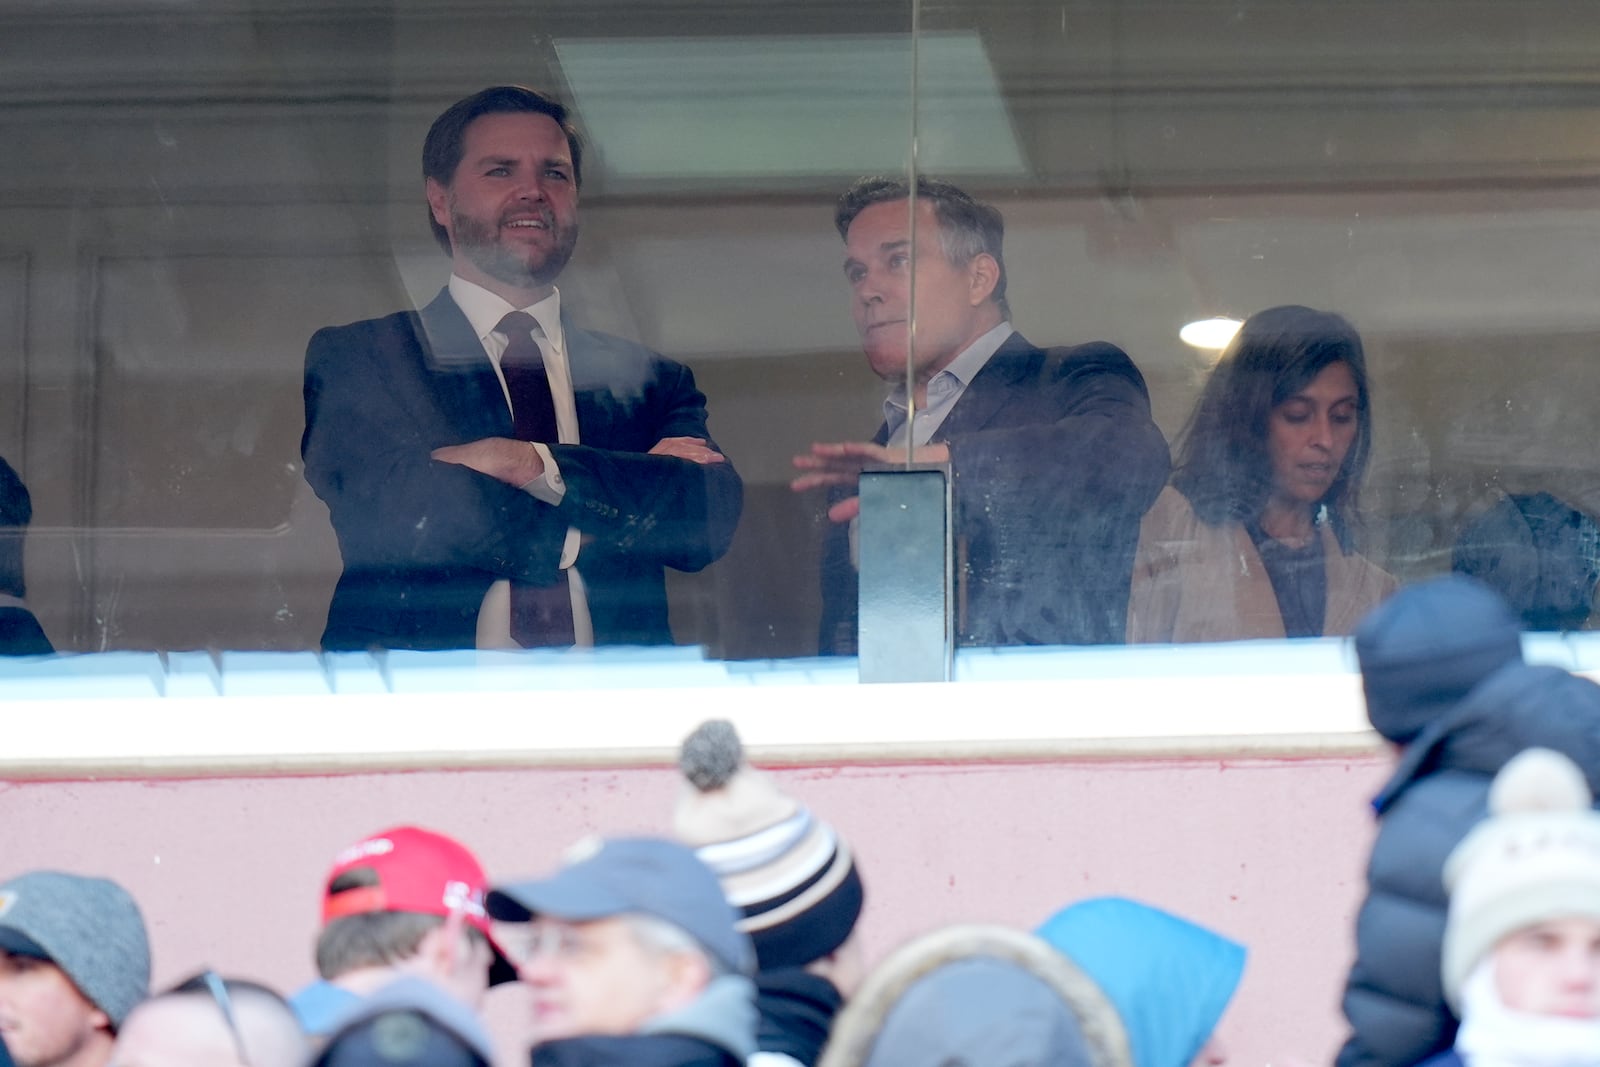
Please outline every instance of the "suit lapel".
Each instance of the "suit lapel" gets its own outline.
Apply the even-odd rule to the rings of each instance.
[[[931,438],[933,443],[942,443],[954,436],[981,430],[1014,398],[1020,382],[1032,380],[1045,353],[1030,344],[1019,332],[1013,332],[974,377]]]
[[[1248,531],[1241,522],[1222,527],[1231,534],[1235,559],[1228,562],[1229,567],[1238,566],[1238,577],[1232,582],[1239,633],[1254,637],[1282,639],[1287,635],[1282,614],[1269,574]]]
[[[488,356],[468,321],[445,289],[420,312],[422,360],[438,405],[450,421],[471,439],[493,436],[512,436],[512,420],[502,387]]]
[[[1359,556],[1347,556],[1339,542],[1331,521],[1321,525],[1321,532],[1327,579],[1324,624],[1324,635],[1341,635],[1350,633],[1377,598],[1366,579],[1364,560],[1358,563]]]

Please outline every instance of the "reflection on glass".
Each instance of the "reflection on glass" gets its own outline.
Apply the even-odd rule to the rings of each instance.
[[[1597,106],[1582,76],[1600,60],[1584,5],[1298,4],[978,4],[868,0],[843,8],[758,5],[497,5],[441,15],[429,5],[320,5],[315,12],[194,0],[136,20],[112,4],[12,4],[0,35],[13,49],[0,92],[6,243],[0,250],[0,447],[33,493],[26,562],[28,605],[58,650],[316,649],[343,564],[406,586],[410,559],[451,558],[442,510],[406,544],[356,529],[352,489],[392,490],[371,480],[333,487],[338,534],[302,471],[304,352],[314,330],[431,304],[450,273],[425,227],[416,155],[430,122],[451,100],[493,82],[551,86],[589,136],[578,248],[555,284],[572,327],[625,338],[692,370],[718,442],[744,479],[744,511],[726,556],[692,576],[670,566],[611,608],[591,582],[616,544],[559,514],[553,528],[578,529],[577,564],[531,563],[518,546],[489,546],[488,573],[521,572],[535,585],[563,570],[584,580],[591,626],[614,607],[620,639],[663,640],[663,596],[675,641],[741,659],[813,654],[828,588],[827,648],[850,648],[831,568],[847,558],[823,492],[792,494],[792,457],[816,443],[871,443],[887,391],[846,308],[830,214],[842,189],[867,172],[907,178],[915,127],[917,169],[948,176],[1005,217],[1006,316],[1037,345],[1103,338],[1129,354],[1147,385],[1153,422],[1173,439],[1194,408],[1211,366],[1177,331],[1208,315],[1297,303],[1336,308],[1360,325],[1375,404],[1360,536],[1342,545],[1406,582],[1453,567],[1500,578],[1534,626],[1592,626],[1589,527],[1600,508],[1595,338],[1600,328]],[[1116,639],[1115,604],[1080,587],[1121,550],[1072,532],[1053,478],[1125,461],[1121,453],[1026,449],[1014,484],[971,477],[975,460],[946,425],[921,443],[947,446],[956,469],[965,643]],[[475,645],[483,600],[463,593],[463,572],[444,565],[406,595],[396,620],[365,625]],[[930,352],[944,312],[932,305],[917,316]],[[564,394],[551,396],[557,449],[589,447],[562,438]],[[384,403],[385,378],[371,374],[366,399]],[[1396,64],[1394,41],[1426,41]],[[507,406],[498,375],[486,400]]]
[[[1600,526],[1593,517],[1548,492],[1504,494],[1466,524],[1452,550],[1452,570],[1483,580],[1503,596],[1529,629],[1541,631],[1569,631],[1583,628],[1591,616],[1595,591],[1600,579]]]
[[[674,179],[728,184],[757,179],[782,181],[904,168],[908,152],[907,121],[912,44],[907,33],[564,39],[554,46],[589,135],[604,148],[608,175],[657,194]],[[919,131],[919,164],[945,173],[1024,174],[1025,164],[998,83],[978,31],[923,34],[917,45],[919,70],[937,70],[945,99]]]
[[[1128,639],[1141,643],[1319,636],[1350,633],[1361,616],[1395,588],[1395,580],[1356,551],[1359,491],[1371,448],[1371,408],[1364,351],[1358,333],[1340,316],[1297,305],[1267,309],[1247,319],[1218,362],[1178,443],[1172,482],[1143,521],[1128,618]]]

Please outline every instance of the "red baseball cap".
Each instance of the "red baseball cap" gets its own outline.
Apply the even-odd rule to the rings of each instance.
[[[485,902],[489,881],[478,859],[461,843],[445,835],[410,825],[386,830],[359,841],[338,853],[325,884],[330,887],[341,876],[354,868],[365,868],[376,874],[376,885],[353,887],[337,893],[325,892],[321,916],[324,924],[346,916],[388,911],[447,916],[460,912],[467,923],[485,936],[494,956],[489,975],[489,985],[516,980],[516,972],[493,936]]]

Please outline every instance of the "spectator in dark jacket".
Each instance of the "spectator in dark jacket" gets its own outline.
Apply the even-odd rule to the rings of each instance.
[[[1522,664],[1518,621],[1495,593],[1471,579],[1453,576],[1404,589],[1365,619],[1355,634],[1370,718],[1381,735],[1404,747],[1394,773],[1373,803],[1381,822],[1367,871],[1369,890],[1356,922],[1357,955],[1342,1002],[1353,1031],[1337,1058],[1338,1067],[1408,1067],[1449,1047],[1457,1030],[1440,982],[1440,953],[1447,907],[1440,875],[1447,855],[1484,813],[1490,780],[1513,755],[1530,746],[1551,747],[1576,761],[1594,785],[1600,784],[1600,687],[1555,668]]]
[[[844,998],[850,995],[861,976],[860,951],[854,933],[863,905],[863,887],[848,843],[831,826],[779,789],[774,781],[746,763],[735,727],[723,719],[703,723],[683,744],[679,762],[687,780],[674,813],[678,839],[696,848],[698,857],[717,874],[729,900],[740,912],[739,929],[751,937],[757,960],[758,1051],[747,1067],[810,1067],[815,1064]]]

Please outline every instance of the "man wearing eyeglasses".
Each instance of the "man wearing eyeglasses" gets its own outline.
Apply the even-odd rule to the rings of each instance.
[[[287,1003],[271,989],[253,982],[224,978],[208,970],[135,1007],[118,1035],[111,1067],[302,1067],[309,1053],[309,1045]]]
[[[647,1064],[651,1067],[740,1067],[755,1050],[754,955],[748,938],[735,928],[736,915],[714,875],[687,847],[661,839],[619,838],[579,845],[565,866],[548,878],[501,887],[489,893],[488,907],[501,941],[532,993],[534,1040],[532,1067]]]
[[[18,1067],[103,1067],[110,1059],[116,1033],[133,1007],[147,995],[150,971],[149,941],[140,911],[128,892],[110,880],[51,871],[34,871],[0,885],[0,1034]]]

